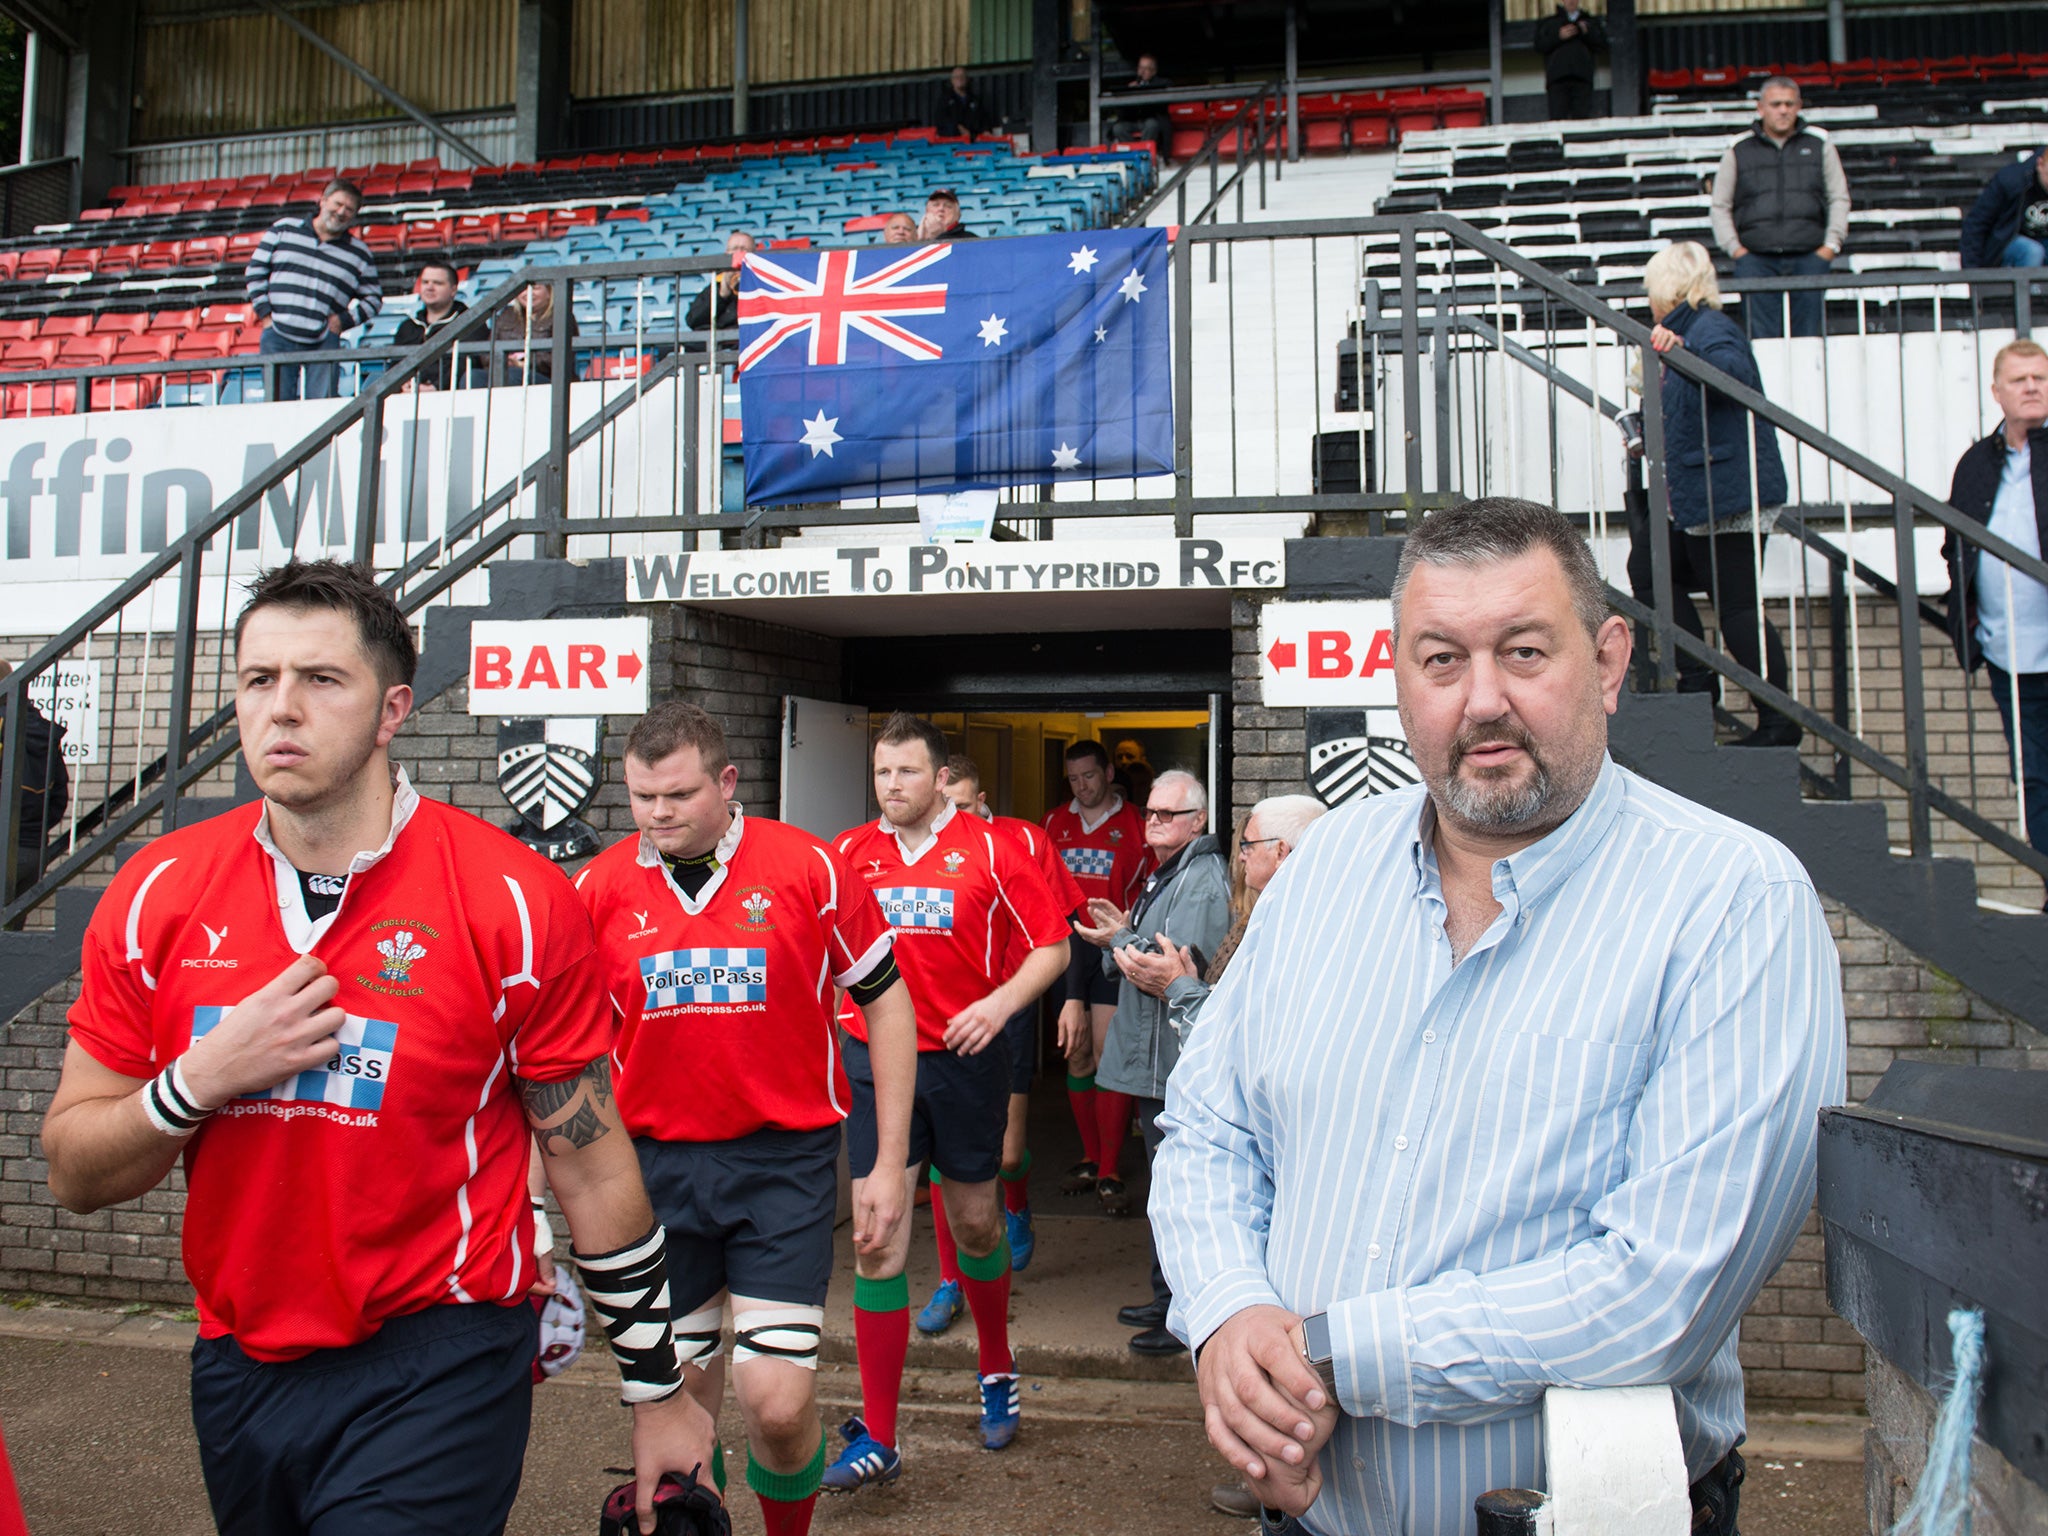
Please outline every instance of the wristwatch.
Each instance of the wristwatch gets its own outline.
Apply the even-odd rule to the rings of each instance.
[[[1308,1366],[1319,1378],[1330,1400],[1335,1403],[1337,1389],[1327,1313],[1319,1312],[1304,1318],[1302,1326],[1304,1344],[1303,1355]]]

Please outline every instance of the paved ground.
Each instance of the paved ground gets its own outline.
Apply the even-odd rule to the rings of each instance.
[[[982,1452],[976,1435],[971,1324],[935,1341],[913,1334],[902,1429],[908,1471],[899,1485],[821,1503],[814,1531],[913,1536],[1041,1536],[1050,1533],[1240,1536],[1254,1528],[1209,1512],[1206,1492],[1227,1470],[1206,1446],[1186,1357],[1150,1362],[1129,1354],[1115,1308],[1149,1295],[1146,1223],[1102,1218],[1092,1197],[1060,1198],[1057,1174],[1079,1151],[1061,1094],[1041,1092],[1033,1105],[1039,1252],[1013,1289],[1013,1338],[1026,1379],[1025,1428],[1017,1446],[1001,1456]],[[189,1419],[186,1356],[194,1330],[171,1314],[0,1308],[0,1417],[36,1536],[204,1536],[210,1530]],[[511,1536],[586,1536],[628,1445],[608,1360],[592,1357],[536,1392],[534,1429]],[[1743,1536],[1864,1536],[1860,1424],[1753,1424]],[[859,1403],[851,1335],[851,1251],[843,1225],[819,1386],[833,1426]],[[910,1268],[914,1306],[921,1306],[937,1277],[928,1216],[920,1212]],[[743,1429],[730,1413],[720,1427],[735,1479],[745,1460]],[[733,1506],[738,1536],[760,1536],[758,1506],[744,1495]],[[1134,1199],[1142,1210],[1143,1157],[1134,1139],[1124,1163]]]
[[[1208,1512],[1205,1491],[1223,1472],[1205,1443],[1188,1385],[1058,1375],[1029,1383],[1024,1435],[1010,1453],[995,1457],[978,1449],[970,1385],[959,1369],[912,1367],[903,1424],[908,1471],[899,1485],[821,1504],[814,1530],[918,1536],[1026,1536],[1069,1531],[1239,1536],[1250,1528]],[[211,1531],[186,1407],[188,1324],[156,1317],[43,1310],[0,1311],[0,1414],[36,1536],[202,1536]],[[591,1361],[535,1393],[535,1425],[512,1536],[584,1536],[613,1477],[603,1470],[626,1455],[625,1425],[603,1362]],[[1863,1536],[1860,1437],[1853,1425],[1756,1424],[1743,1521],[1744,1536]],[[857,1377],[850,1366],[826,1365],[819,1385],[834,1423],[858,1399]],[[750,1496],[734,1500],[735,1532],[759,1536],[759,1514]],[[721,1430],[735,1469],[744,1458],[741,1428],[729,1414]]]

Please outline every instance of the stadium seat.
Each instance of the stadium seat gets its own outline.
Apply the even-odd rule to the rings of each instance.
[[[1386,98],[1388,110],[1392,118],[1394,132],[1397,138],[1404,138],[1412,133],[1432,131],[1439,127],[1436,94],[1426,91],[1401,91],[1390,93]]]
[[[89,397],[93,411],[139,409],[155,405],[163,394],[164,382],[160,375],[143,374],[94,379],[90,381]]]
[[[1345,110],[1343,98],[1335,93],[1300,96],[1298,102],[1302,126],[1302,147],[1309,153],[1340,151],[1344,148]]]

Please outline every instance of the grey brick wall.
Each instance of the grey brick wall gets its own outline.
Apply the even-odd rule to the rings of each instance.
[[[1822,898],[1843,965],[1850,1099],[1860,1103],[1894,1059],[2048,1070],[2048,1038],[1975,996],[1894,937],[1872,927],[1830,899]],[[1839,1412],[1860,1407],[1864,1388],[1862,1340],[1850,1325],[1832,1314],[1825,1299],[1823,1243],[1817,1213],[1810,1213],[1791,1253],[1760,1294],[1743,1323],[1740,1348],[1749,1396],[1756,1405],[1796,1412]],[[1242,599],[1233,605],[1232,801],[1237,818],[1268,795],[1304,792],[1304,710],[1266,707],[1260,702],[1256,602]],[[1866,730],[1882,730],[1879,709],[1887,699],[1896,708],[1896,629],[1888,652],[1878,643],[1886,632],[1886,615],[1865,605],[1860,649],[1865,669]],[[1931,714],[1960,731],[1964,717],[1963,678],[1947,650],[1945,669],[1929,650],[1928,695]],[[1998,726],[1980,679],[1974,704],[1980,769],[1976,782],[1991,814],[1998,785]],[[1992,893],[2020,898],[2030,889],[2008,875],[1986,879]],[[1965,747],[1952,741],[1936,765],[1960,773],[1967,767]],[[1980,874],[2018,870],[2012,862],[1991,854],[1979,863]],[[1730,708],[1747,711],[1741,694],[1731,690]],[[1823,651],[1815,668],[1825,678],[1829,660]],[[2011,796],[2009,781],[2003,787],[2009,815]],[[1877,672],[1880,657],[1892,671]]]
[[[179,1261],[180,1223],[184,1205],[182,1172],[142,1199],[83,1217],[61,1210],[50,1197],[38,1139],[42,1115],[56,1083],[65,1050],[65,1013],[79,991],[76,977],[0,1027],[0,1288],[112,1301],[190,1302],[191,1294]],[[778,799],[778,736],[783,693],[838,698],[841,660],[836,643],[772,625],[677,609],[658,617],[650,696],[658,700],[679,691],[724,719],[746,802],[772,811]],[[495,720],[466,715],[466,692],[459,687],[421,708],[392,749],[421,791],[506,826],[514,818],[495,785]],[[611,839],[632,830],[618,764],[630,718],[614,718],[606,735],[607,779],[586,819]]]

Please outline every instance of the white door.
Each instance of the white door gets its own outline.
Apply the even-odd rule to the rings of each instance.
[[[780,819],[826,840],[867,820],[870,776],[869,711],[864,707],[792,696],[784,696],[780,764]]]

